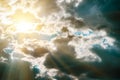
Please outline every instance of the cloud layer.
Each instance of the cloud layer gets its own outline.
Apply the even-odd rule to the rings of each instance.
[[[110,15],[114,15],[114,11],[112,10],[107,10],[108,5],[112,4],[112,2],[117,3],[117,1],[109,0],[108,1],[104,0],[99,1],[97,0],[93,1],[87,0],[27,0],[29,1],[23,0],[5,0],[0,2],[0,19],[1,17],[0,24],[0,52],[1,50],[0,57],[0,79],[7,80],[15,80],[19,78],[22,80],[37,80],[41,79],[48,80],[46,79],[55,80],[76,80],[83,79],[88,80],[101,79],[110,79],[119,78],[120,70],[120,61],[119,63],[120,56],[119,35],[119,31],[113,27],[120,24],[115,24],[117,19],[110,18],[109,20]],[[35,28],[30,32],[20,32],[16,31],[15,26],[16,22],[13,21],[13,16],[15,20],[17,18],[15,17],[23,14],[25,18],[27,14],[28,15],[33,15],[35,19],[34,20]],[[13,70],[14,68],[19,72],[19,76],[23,77],[22,79],[19,77],[10,77],[17,73]],[[107,14],[111,11],[113,11],[113,13]],[[25,71],[24,76],[22,71]],[[110,23],[111,20],[114,23]],[[5,75],[2,74],[5,72]],[[116,14],[117,9],[115,13]],[[115,36],[118,35],[118,37]]]

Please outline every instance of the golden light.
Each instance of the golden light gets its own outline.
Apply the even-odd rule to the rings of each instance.
[[[16,31],[23,32],[27,31],[31,31],[34,30],[34,24],[30,22],[24,21],[20,21],[22,22],[18,22],[15,26],[16,26]]]
[[[33,31],[35,27],[35,23],[37,19],[36,19],[35,15],[30,12],[24,12],[23,10],[19,9],[17,10],[16,10],[14,14],[11,16],[13,21],[14,26],[16,30],[16,31],[20,32],[24,32]]]

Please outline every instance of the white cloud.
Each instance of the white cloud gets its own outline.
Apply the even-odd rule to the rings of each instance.
[[[101,46],[103,48],[108,50],[109,46],[114,46],[114,44],[115,40],[107,35],[107,32],[103,30],[94,30],[90,28],[92,26],[85,25],[84,20],[84,19],[71,14],[69,11],[74,11],[74,8],[78,7],[82,1],[83,0],[27,0],[29,1],[23,0],[9,0],[7,5],[6,0],[2,2],[1,2],[4,7],[0,7],[0,18],[2,19],[0,25],[0,35],[0,50],[5,52],[0,54],[1,55],[6,57],[6,55],[5,54],[11,52],[10,57],[14,59],[26,61],[30,63],[31,63],[31,68],[32,70],[33,66],[37,65],[40,72],[37,76],[38,77],[42,77],[49,76],[49,78],[54,79],[55,76],[61,77],[66,76],[72,79],[77,80],[76,76],[66,74],[57,69],[51,68],[53,69],[48,69],[44,64],[46,57],[48,54],[52,54],[54,56],[61,57],[57,55],[59,54],[64,54],[64,56],[67,56],[71,58],[75,58],[72,60],[76,60],[79,62],[94,62],[92,63],[97,62],[99,63],[103,61],[102,60],[97,54],[93,53],[90,49],[94,47],[97,44]],[[32,13],[36,16],[38,20],[36,23],[40,29],[38,31],[34,31],[29,33],[21,33],[14,31],[14,28],[11,22],[10,16],[14,13],[16,9],[20,9],[18,8],[25,9],[25,11],[29,11]],[[7,59],[3,57],[0,58],[1,61],[5,61]],[[69,30],[63,31],[62,32],[62,28],[64,28],[64,27]],[[84,78],[87,75],[83,75]],[[10,43],[11,44],[13,45],[11,47]],[[93,9],[91,10],[94,10],[94,6]]]

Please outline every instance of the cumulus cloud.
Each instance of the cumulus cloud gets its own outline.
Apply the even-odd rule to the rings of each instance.
[[[89,0],[27,0],[29,1],[23,0],[11,0],[7,1],[0,1],[0,19],[1,17],[0,24],[0,52],[1,50],[0,57],[0,73],[3,73],[6,68],[10,68],[9,73],[15,74],[13,67],[19,72],[21,76],[23,76],[21,71],[23,70],[26,72],[25,74],[28,80],[48,79],[53,80],[59,80],[63,79],[68,80],[76,80],[83,79],[88,80],[95,78],[114,78],[119,77],[120,70],[119,59],[120,57],[119,52],[119,40],[115,39],[107,33],[111,31],[108,29],[110,25],[102,12],[101,7],[97,7],[100,5],[98,0],[89,3]],[[24,32],[16,31],[15,27],[17,23],[25,17],[29,20],[34,20],[35,26],[32,31]],[[13,80],[8,73],[7,77]],[[15,22],[13,20],[19,18]],[[25,76],[22,80],[26,79]],[[18,63],[20,65],[15,65]],[[107,68],[109,64],[109,69]],[[28,72],[30,74],[26,75]],[[20,70],[17,69],[20,68]],[[31,77],[28,76],[31,75]],[[2,70],[3,67],[3,72]]]

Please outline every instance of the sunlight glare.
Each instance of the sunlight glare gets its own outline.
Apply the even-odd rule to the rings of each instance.
[[[33,12],[27,11],[25,9],[25,11],[21,9],[16,9],[15,11],[11,16],[12,21],[17,32],[26,32],[33,31],[35,26],[35,24],[37,20],[37,17],[36,19],[35,14],[31,13]]]
[[[34,24],[26,21],[20,21],[22,22],[18,22],[16,25],[16,31],[22,32],[31,31],[34,29]]]

